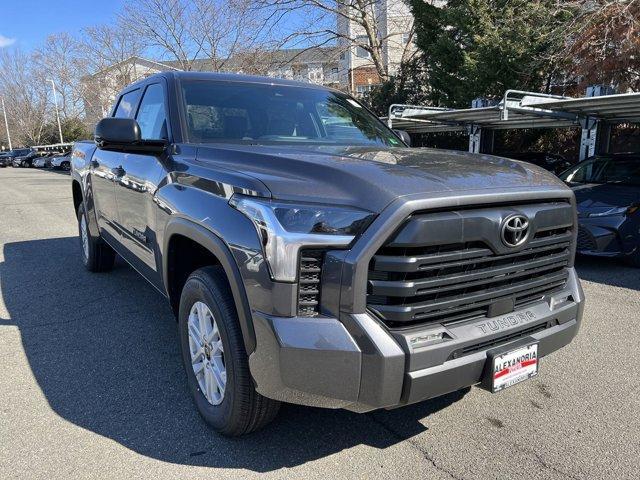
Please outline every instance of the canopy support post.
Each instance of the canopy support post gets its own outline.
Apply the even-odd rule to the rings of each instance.
[[[594,155],[608,153],[610,148],[611,132],[611,125],[594,117],[587,116],[580,118],[580,124],[582,128],[579,157],[580,162]],[[594,85],[588,87],[586,91],[586,97],[594,97],[614,94],[615,90],[611,87],[600,85]]]

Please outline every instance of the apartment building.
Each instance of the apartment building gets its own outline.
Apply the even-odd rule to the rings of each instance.
[[[382,40],[382,62],[389,75],[395,74],[403,61],[408,59],[417,51],[413,43],[413,24],[414,20],[409,7],[403,0],[376,0],[372,8],[372,12],[378,37]],[[375,85],[380,83],[381,79],[373,63],[370,52],[357,44],[368,44],[368,39],[363,26],[338,14],[337,22],[339,37],[338,46],[341,52],[340,59],[340,83],[348,86],[348,90],[357,95],[363,95]],[[348,9],[345,3],[342,8]]]

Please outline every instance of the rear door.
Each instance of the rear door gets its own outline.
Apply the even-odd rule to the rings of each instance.
[[[121,232],[119,227],[118,212],[115,193],[115,179],[119,177],[122,171],[122,165],[125,154],[121,152],[96,149],[91,162],[91,179],[98,225],[101,233],[114,248],[120,252],[121,238]],[[124,118],[133,118],[140,96],[140,89],[138,88],[125,93],[121,96],[113,113],[113,117]]]
[[[154,196],[159,184],[166,175],[163,157],[144,153],[128,153],[124,155],[119,176],[115,178],[116,202],[118,206],[118,215],[122,232],[125,259],[130,263],[152,283],[157,286],[161,285],[161,278],[156,261],[156,252],[157,248],[155,224],[155,214],[157,206],[154,202]],[[142,140],[169,140],[169,127],[167,118],[166,85],[161,78],[158,82],[148,84],[145,88],[135,116],[140,127]]]

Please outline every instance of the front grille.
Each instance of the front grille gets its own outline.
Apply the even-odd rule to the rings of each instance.
[[[511,299],[515,308],[541,300],[545,295],[562,289],[566,284],[572,252],[571,245],[573,236],[571,207],[566,203],[567,211],[558,208],[564,215],[547,215],[545,225],[532,235],[525,248],[518,250],[507,250],[497,247],[499,232],[492,237],[488,232],[499,231],[499,220],[488,228],[487,223],[496,210],[480,209],[476,212],[452,212],[443,216],[423,214],[416,220],[409,218],[403,227],[372,258],[369,269],[367,292],[367,306],[392,329],[426,323],[449,323],[487,316],[491,305],[500,300]],[[457,237],[441,233],[454,231],[455,224],[484,225],[475,229],[460,228]],[[548,204],[528,207],[533,217],[537,210],[553,210]],[[438,242],[447,237],[455,242],[434,245],[432,239],[436,238]],[[426,234],[421,225],[429,227]],[[468,240],[455,243],[457,239]]]
[[[321,282],[321,272],[324,252],[320,250],[303,250],[300,252],[299,269],[298,296],[298,315],[309,317],[319,315]]]
[[[580,226],[578,229],[577,242],[577,250],[582,251],[586,251],[597,250],[597,244],[592,234],[585,228]]]

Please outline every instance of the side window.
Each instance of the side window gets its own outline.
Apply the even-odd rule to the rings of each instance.
[[[167,129],[163,87],[159,84],[151,84],[146,89],[136,116],[136,119],[140,127],[142,139],[167,139]]]
[[[125,94],[121,97],[115,112],[113,116],[117,118],[133,118],[134,112],[134,108],[137,102],[140,95],[140,91],[141,90],[137,89],[132,91]]]

